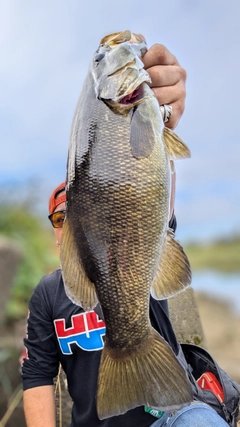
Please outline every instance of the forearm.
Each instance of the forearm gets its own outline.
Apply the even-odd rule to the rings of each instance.
[[[24,391],[23,398],[24,410],[26,421],[27,427],[56,427],[56,417],[55,402],[54,387],[50,385],[46,386],[42,386],[28,389]]]

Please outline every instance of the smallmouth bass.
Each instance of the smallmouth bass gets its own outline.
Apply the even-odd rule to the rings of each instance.
[[[184,290],[191,283],[191,272],[188,260],[182,248],[174,239],[173,233],[168,229],[171,173],[170,160],[189,157],[190,153],[185,144],[171,131],[164,126],[158,102],[149,86],[150,79],[140,58],[147,50],[145,38],[127,31],[103,37],[93,59],[81,92],[73,121],[68,155],[66,220],[64,224],[61,247],[61,266],[66,292],[70,299],[90,311],[100,302],[106,326],[105,344],[100,361],[97,396],[97,411],[100,419],[122,414],[134,407],[144,405],[166,411],[178,409],[192,401],[191,387],[184,370],[166,341],[152,328],[149,318],[149,303],[150,291],[155,299],[164,299]]]

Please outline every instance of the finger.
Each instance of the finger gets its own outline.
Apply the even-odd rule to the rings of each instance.
[[[170,118],[166,123],[165,121],[165,126],[171,129],[174,129],[177,125],[184,111],[185,107],[185,96],[183,96],[175,98],[174,96],[169,98],[169,94],[167,91],[167,95],[166,97],[164,92],[160,91],[160,95],[159,94],[159,88],[157,88],[158,96],[160,96],[160,105],[167,104],[167,105],[171,105],[172,109],[171,117]]]
[[[176,58],[164,45],[158,44],[154,44],[146,53],[141,59],[144,64],[144,68],[147,69],[153,66],[158,65],[179,65],[179,64]]]
[[[152,87],[163,86],[172,86],[176,84],[180,81],[182,80],[184,85],[186,78],[186,74],[185,70],[181,67],[176,65],[168,66],[162,66],[158,65],[160,66],[154,66],[150,68],[147,69],[148,72],[150,76],[152,82],[150,86]]]
[[[177,125],[183,113],[185,108],[185,104],[184,101],[180,100],[177,101],[171,104],[172,109],[172,113],[170,119],[166,122],[164,123],[166,127],[167,127],[173,130]]]
[[[154,93],[157,98],[160,105],[167,104],[171,104],[179,100],[184,102],[185,101],[186,93],[185,85],[180,82],[177,83],[177,84],[173,86],[161,87],[153,87],[152,89]]]

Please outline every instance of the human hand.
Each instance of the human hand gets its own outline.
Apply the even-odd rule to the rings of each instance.
[[[154,44],[141,59],[144,64],[144,67],[149,74],[152,81],[151,87],[155,94],[160,105],[167,104],[172,106],[172,113],[170,119],[164,124],[171,129],[174,129],[177,125],[184,111],[185,105],[186,90],[185,86],[186,78],[186,71],[181,67],[176,58],[166,47],[160,44]]]

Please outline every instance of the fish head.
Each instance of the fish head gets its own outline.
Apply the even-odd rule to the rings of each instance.
[[[116,108],[121,113],[128,111],[141,102],[147,97],[152,96],[152,92],[148,85],[151,81],[149,74],[144,69],[144,65],[140,58],[146,53],[147,49],[146,41],[143,36],[131,33],[129,30],[121,33],[115,33],[105,37],[101,41],[98,49],[93,58],[91,66],[91,70],[95,84],[95,93],[97,98],[103,101],[113,109]]]

